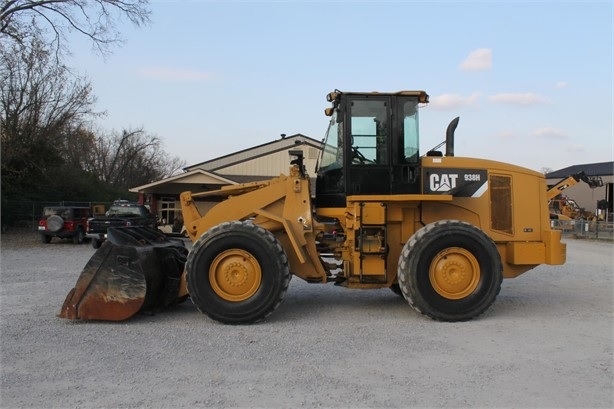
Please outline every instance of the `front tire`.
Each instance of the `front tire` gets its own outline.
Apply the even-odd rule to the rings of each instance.
[[[398,278],[402,293],[411,306],[417,311],[436,320],[447,321],[467,321],[482,314],[493,303],[501,288],[503,270],[499,254],[494,243],[486,234],[476,227],[468,223],[456,220],[443,220],[428,225],[417,231],[405,245],[399,259]]]
[[[279,242],[271,232],[250,222],[235,221],[222,223],[206,232],[195,242],[186,262],[187,284],[190,297],[199,310],[215,320],[229,324],[246,324],[261,321],[271,314],[282,302],[290,281],[290,275],[287,256]]]

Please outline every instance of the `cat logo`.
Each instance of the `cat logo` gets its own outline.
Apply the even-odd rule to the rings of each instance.
[[[432,192],[447,192],[457,187],[457,180],[459,176],[458,174],[438,174],[432,173],[429,178],[429,187]]]

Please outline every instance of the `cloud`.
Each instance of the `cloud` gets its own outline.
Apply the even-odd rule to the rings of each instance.
[[[492,68],[492,49],[486,48],[483,48],[472,51],[468,56],[458,67],[462,70],[473,71],[477,71],[488,70]]]
[[[539,128],[530,133],[531,135],[539,138],[543,138],[559,140],[568,139],[568,136],[561,130],[556,128],[550,127],[546,127],[542,128]]]
[[[434,109],[441,110],[457,109],[463,107],[469,106],[474,104],[481,95],[478,93],[474,93],[466,97],[456,94],[444,94],[436,97],[430,98],[429,106],[433,107]]]
[[[541,95],[533,93],[501,93],[490,96],[489,99],[491,102],[508,104],[528,106],[531,105],[546,103],[549,101],[547,98]]]
[[[152,66],[150,67],[144,67],[139,70],[139,75],[145,78],[167,81],[203,81],[211,79],[212,75],[210,73],[203,71],[190,70],[158,66]]]
[[[571,145],[567,145],[565,149],[569,152],[575,153],[573,152],[581,152],[585,151],[585,147],[582,145],[577,144],[573,144]]]
[[[555,88],[559,89],[564,88],[566,88],[568,85],[569,84],[565,81],[560,81],[555,84]]]

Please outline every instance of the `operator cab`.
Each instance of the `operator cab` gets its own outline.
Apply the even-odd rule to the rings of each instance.
[[[419,134],[418,111],[419,104],[428,103],[428,95],[423,91],[403,91],[395,93],[345,93],[335,90],[326,97],[334,106],[325,111],[331,119],[320,156],[316,182],[316,207],[346,207],[346,195],[382,195],[416,193],[420,192],[419,155]]]

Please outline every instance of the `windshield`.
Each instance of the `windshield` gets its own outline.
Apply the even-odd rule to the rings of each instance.
[[[139,207],[133,206],[123,206],[119,207],[111,207],[108,213],[108,216],[135,216],[137,217],[142,215],[142,213]]]
[[[352,143],[352,164],[366,165],[375,164],[385,165],[389,163],[388,151],[392,149],[392,156],[394,163],[415,164],[419,162],[419,121],[418,117],[419,99],[414,96],[399,96],[395,103],[396,107],[393,113],[389,112],[389,101],[382,98],[365,100],[358,99],[352,100],[351,105],[348,125],[351,135],[348,143]],[[318,171],[325,171],[344,167],[344,131],[343,110],[335,109],[332,115],[320,154]],[[387,124],[390,119],[395,121],[393,125]],[[392,134],[392,129],[398,131]]]
[[[343,153],[342,122],[338,122],[338,112],[336,109],[333,114],[325,137],[324,146],[321,152],[320,165],[320,169],[328,168],[326,169],[341,168],[343,163]]]
[[[43,215],[45,218],[53,215],[57,215],[63,217],[61,218],[67,219],[72,218],[72,209],[70,208],[44,208],[44,213]]]

